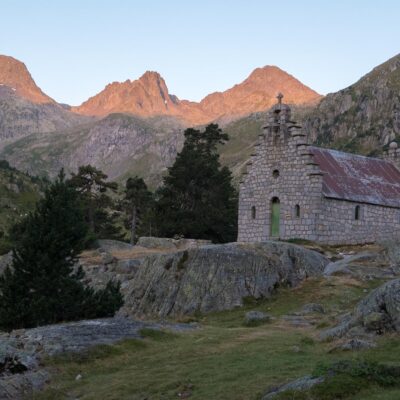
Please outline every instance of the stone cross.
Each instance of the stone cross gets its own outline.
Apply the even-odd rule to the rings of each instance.
[[[284,97],[282,93],[279,92],[277,96],[276,97],[278,100],[278,104],[282,104],[282,98]]]

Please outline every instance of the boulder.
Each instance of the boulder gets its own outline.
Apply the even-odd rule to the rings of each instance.
[[[12,260],[12,252],[10,252],[2,256],[0,256],[0,275],[3,273],[7,266],[11,266]]]
[[[325,313],[325,309],[324,308],[321,304],[315,303],[308,303],[310,304],[305,304],[300,310],[294,313],[294,315],[299,315],[318,314],[323,314]]]
[[[257,299],[270,296],[273,291],[280,286],[295,286],[309,277],[320,276],[329,259],[318,253],[293,244],[272,241],[261,243],[234,243],[219,245],[207,245],[180,251],[146,256],[133,279],[127,282],[124,288],[125,304],[120,311],[121,315],[131,315],[137,317],[150,317],[161,318],[232,309],[243,305],[243,298],[253,297]]]
[[[398,275],[398,271],[378,252],[362,252],[357,254],[345,257],[339,261],[331,262],[327,265],[324,271],[324,276],[339,275],[348,275],[355,278],[363,280],[382,279],[390,279],[395,277]]]
[[[374,290],[359,303],[356,308],[354,314],[354,320],[358,323],[362,323],[367,330],[400,331],[400,279],[396,279],[387,282]]]
[[[247,326],[255,326],[263,324],[270,321],[272,319],[271,318],[270,314],[259,311],[251,310],[253,311],[250,311],[245,314],[244,325]]]
[[[355,308],[352,314],[348,315],[336,326],[321,333],[321,339],[327,339],[341,337],[349,334],[353,331],[360,331],[360,327],[363,332],[367,333],[381,334],[387,332],[400,332],[400,279],[396,279],[386,282],[371,292],[362,300],[358,304]]]
[[[134,246],[128,243],[115,240],[103,239],[96,241],[95,246],[100,252],[109,252],[119,250],[132,250]]]

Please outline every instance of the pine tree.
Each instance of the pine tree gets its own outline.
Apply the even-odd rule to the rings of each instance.
[[[90,228],[91,233],[97,238],[109,238],[120,239],[122,235],[120,231],[116,226],[113,220],[113,214],[110,212],[113,205],[113,201],[108,192],[115,193],[118,187],[117,182],[111,182],[107,181],[108,176],[101,171],[90,165],[84,166],[80,166],[77,174],[73,174],[68,183],[77,190],[81,199],[85,216]]]
[[[127,180],[124,199],[124,207],[127,216],[126,223],[127,228],[130,230],[130,243],[134,244],[136,240],[138,230],[145,231],[148,223],[150,223],[153,199],[152,194],[148,189],[142,178],[136,176]]]
[[[39,201],[35,209],[12,231],[19,236],[13,251],[12,268],[7,268],[0,278],[0,328],[8,330],[17,328],[28,327],[77,319],[112,315],[123,303],[118,285],[111,283],[103,290],[96,292],[81,283],[84,276],[82,269],[74,269],[78,254],[83,249],[88,231],[88,227],[83,217],[77,192],[66,181],[62,170],[57,179],[45,192],[44,198]],[[99,312],[99,303],[114,305],[110,308],[105,307],[107,312]]]
[[[168,175],[164,178],[163,183],[157,194],[158,199],[157,206],[157,221],[160,235],[170,237],[177,235],[192,238],[210,239],[215,242],[224,242],[236,240],[237,224],[237,194],[232,184],[232,177],[228,168],[221,166],[219,161],[218,146],[223,144],[228,140],[228,136],[222,132],[216,124],[209,124],[203,132],[190,128],[185,131],[185,142],[182,150],[177,156],[175,163],[168,169]]]

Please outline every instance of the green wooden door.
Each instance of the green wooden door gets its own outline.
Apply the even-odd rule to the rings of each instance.
[[[279,230],[280,224],[280,202],[278,198],[274,198],[271,203],[271,236],[274,237],[279,237],[280,235],[280,228]]]

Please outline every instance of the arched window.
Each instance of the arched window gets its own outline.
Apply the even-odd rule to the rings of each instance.
[[[296,218],[300,218],[300,207],[297,203],[295,206],[295,216]]]
[[[256,208],[257,207],[253,206],[251,208],[251,215],[252,219],[255,219],[256,217]]]
[[[274,169],[276,170],[273,170],[272,175],[275,179],[279,177],[280,174],[278,169]]]
[[[355,208],[354,215],[354,219],[356,220],[360,220],[360,207],[358,204]]]

